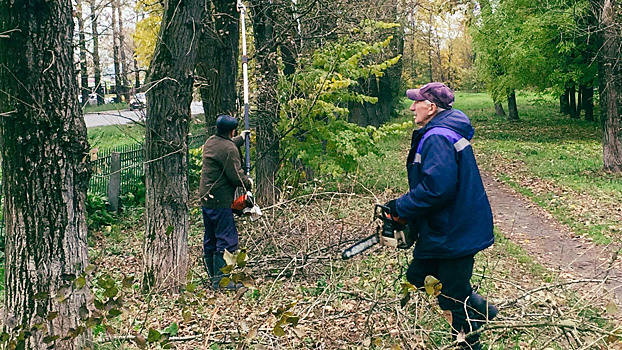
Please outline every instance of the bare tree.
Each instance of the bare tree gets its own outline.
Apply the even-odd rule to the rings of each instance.
[[[155,287],[175,292],[185,282],[188,265],[187,238],[189,227],[188,203],[189,197],[188,170],[188,149],[187,138],[189,129],[190,105],[192,99],[193,73],[196,62],[196,46],[200,36],[201,22],[204,8],[202,0],[171,0],[166,2],[158,42],[148,77],[145,150],[146,202],[146,231],[144,249],[144,265],[143,288],[148,289]]]
[[[82,349],[87,346],[88,334],[81,325],[80,314],[88,316],[87,301],[90,291],[81,283],[72,283],[85,270],[87,263],[87,228],[85,214],[85,198],[89,180],[87,132],[78,101],[77,77],[73,61],[73,10],[70,0],[55,0],[40,2],[35,7],[30,1],[17,0],[0,2],[0,33],[6,34],[0,40],[0,114],[3,188],[5,201],[6,246],[4,320],[9,332],[22,333],[15,340],[14,346],[19,349]]]
[[[91,13],[92,35],[93,45],[93,53],[92,53],[94,73],[94,81],[95,87],[97,94],[98,105],[104,104],[104,89],[102,88],[101,73],[101,69],[99,51],[99,31],[98,29],[99,9],[96,3],[97,0],[89,0],[90,7]]]

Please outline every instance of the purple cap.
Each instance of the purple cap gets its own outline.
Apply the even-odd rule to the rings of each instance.
[[[406,91],[406,94],[409,99],[416,101],[421,101],[428,100],[434,103],[439,107],[445,109],[451,109],[454,101],[454,94],[452,90],[444,84],[439,82],[433,82],[425,85],[418,89],[410,89]]]

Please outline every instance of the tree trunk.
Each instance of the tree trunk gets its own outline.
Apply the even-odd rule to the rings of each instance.
[[[188,172],[188,136],[193,83],[193,72],[196,62],[196,44],[202,18],[204,5],[202,0],[171,0],[166,2],[158,42],[150,68],[147,96],[145,152],[146,198],[146,231],[144,249],[144,263],[143,288],[147,290],[163,290],[169,292],[175,292],[185,284],[188,267],[187,237],[189,226],[188,203],[189,195]]]
[[[200,92],[204,110],[206,123],[206,130],[211,136],[215,131],[215,122],[217,117],[222,114],[227,114],[238,117],[236,82],[238,70],[239,48],[239,14],[236,8],[236,0],[212,0],[213,6],[213,13],[207,15],[207,24],[200,38],[198,58],[198,63],[196,69],[200,85]]]
[[[82,0],[77,0],[76,11],[76,15],[78,23],[79,33],[80,62],[80,83],[80,94],[82,97],[82,105],[84,106],[88,104],[89,97],[90,91],[88,85],[88,76],[86,48],[86,42],[84,28],[84,21],[82,11]]]
[[[583,109],[585,112],[585,120],[588,121],[593,121],[594,119],[593,111],[594,107],[593,102],[593,87],[591,86],[582,86],[582,101]]]
[[[578,119],[579,117],[578,113],[577,112],[577,107],[576,94],[575,85],[573,84],[569,89],[569,105],[570,117],[573,119]]]
[[[495,111],[495,115],[498,116],[506,116],[505,112],[501,103],[494,103]]]
[[[598,52],[600,109],[603,132],[603,155],[604,169],[616,172],[622,172],[622,68],[619,63],[620,53],[622,46],[622,39],[619,35],[620,13],[619,4],[610,0],[591,0],[590,4],[599,21],[597,35],[597,40],[603,45]]]
[[[581,113],[583,105],[583,90],[585,90],[585,86],[581,85],[579,85],[579,87],[577,91],[577,95],[576,110],[577,118],[580,118]]]
[[[93,52],[92,54],[94,70],[94,78],[95,90],[97,94],[98,105],[104,104],[105,91],[105,87],[102,86],[101,75],[101,69],[99,53],[99,43],[98,20],[98,14],[99,10],[96,4],[96,0],[89,0],[91,11],[92,34],[93,40]]]
[[[509,89],[508,92],[508,120],[513,121],[518,121],[519,119],[517,108],[516,98],[514,89]]]
[[[122,14],[123,12],[119,1],[117,0],[118,21],[118,25],[119,33],[118,31],[119,45],[119,50],[121,66],[121,82],[122,89],[121,91],[124,96],[126,102],[129,103],[130,98],[129,89],[128,69],[125,51],[125,40],[123,22]]]
[[[117,20],[117,15],[119,4],[118,0],[111,0],[112,18],[112,30],[113,34],[112,38],[113,48],[113,61],[115,77],[115,102],[118,103],[122,102],[122,98],[121,94],[122,88],[122,80],[120,68],[119,53],[118,37]]]
[[[570,92],[569,88],[566,88],[564,92],[565,93],[560,96],[560,113],[564,114],[565,115],[570,115],[570,105],[569,98]]]
[[[89,181],[87,132],[77,98],[78,91],[72,44],[73,30],[73,8],[70,0],[53,0],[34,3],[26,0],[0,1],[0,21],[2,29],[21,28],[4,34],[9,37],[0,39],[0,100],[0,111],[9,112],[0,118],[5,228],[6,232],[5,288],[3,321],[8,333],[20,333],[26,337],[17,340],[16,349],[82,349],[89,345],[90,332],[84,330],[79,310],[85,310],[90,293],[89,288],[72,282],[83,273],[87,264],[87,228],[85,214],[85,199]],[[48,336],[59,338],[45,343],[43,338]]]
[[[252,0],[253,28],[256,52],[257,98],[257,107],[256,118],[257,132],[256,169],[257,187],[256,194],[259,201],[264,207],[274,204],[276,200],[275,180],[279,165],[279,141],[275,131],[275,126],[278,121],[279,113],[279,107],[277,95],[278,67],[277,60],[278,56],[274,28],[274,16],[270,0]]]

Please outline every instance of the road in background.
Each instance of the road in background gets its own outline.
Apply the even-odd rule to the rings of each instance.
[[[108,125],[119,125],[134,122],[143,122],[146,114],[144,109],[140,110],[131,111],[128,109],[117,111],[108,111],[85,114],[84,118],[87,128]],[[203,102],[192,102],[191,107],[191,111],[192,115],[200,114],[204,113],[202,103]]]

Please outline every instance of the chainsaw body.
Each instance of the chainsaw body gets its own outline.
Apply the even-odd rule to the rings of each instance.
[[[417,236],[416,232],[412,232],[406,220],[398,217],[391,216],[389,207],[377,203],[374,210],[374,219],[379,221],[376,233],[356,243],[342,252],[342,259],[348,259],[361,253],[367,250],[376,244],[380,243],[381,245],[400,249],[407,249],[411,247],[416,240]]]

